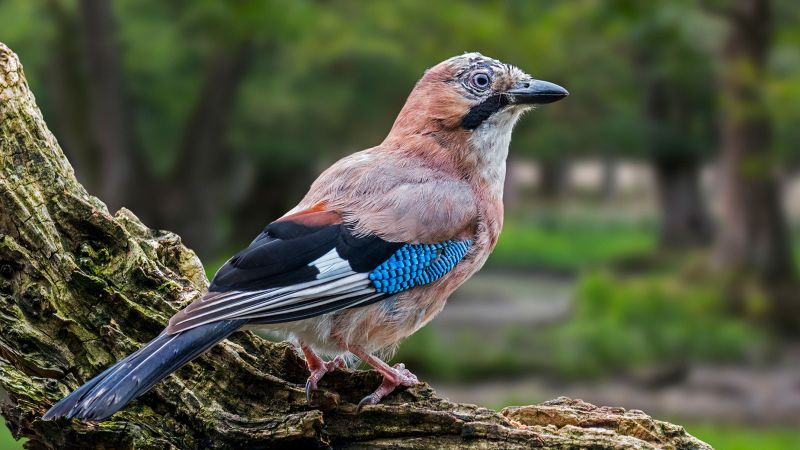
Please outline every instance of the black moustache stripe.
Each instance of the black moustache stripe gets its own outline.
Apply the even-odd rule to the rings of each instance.
[[[462,120],[461,127],[468,130],[474,130],[482,123],[493,114],[509,104],[507,96],[503,94],[494,94],[486,99],[478,105],[472,107]]]

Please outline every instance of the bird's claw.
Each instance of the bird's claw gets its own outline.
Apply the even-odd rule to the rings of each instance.
[[[312,404],[311,399],[311,392],[317,389],[317,382],[313,380],[311,376],[310,376],[306,382],[305,391],[307,404],[310,405]]]
[[[317,383],[325,374],[345,366],[345,362],[343,356],[338,356],[330,361],[324,362],[313,369],[309,367],[310,375],[307,380],[305,388],[306,394],[307,404],[312,405],[311,397],[313,391],[317,390]]]
[[[380,402],[384,397],[392,392],[399,386],[411,386],[419,384],[418,378],[406,368],[401,362],[393,366],[393,372],[391,377],[385,376],[380,386],[372,393],[363,398],[358,404],[357,409],[357,413],[361,412],[364,406],[369,405],[374,405]]]

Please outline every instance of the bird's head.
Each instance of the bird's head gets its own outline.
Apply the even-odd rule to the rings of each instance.
[[[502,183],[507,153],[513,127],[523,112],[531,110],[535,105],[556,102],[569,94],[566,89],[553,83],[537,80],[516,67],[476,53],[467,53],[446,60],[427,70],[411,92],[387,139],[407,140],[416,136],[433,137],[444,151],[457,152],[462,159],[470,162],[495,184]]]

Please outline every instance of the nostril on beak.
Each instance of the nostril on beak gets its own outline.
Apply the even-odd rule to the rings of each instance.
[[[506,92],[511,102],[521,104],[543,104],[555,102],[567,96],[568,92],[562,87],[550,82],[539,80],[529,79],[527,80],[521,80],[511,89]]]

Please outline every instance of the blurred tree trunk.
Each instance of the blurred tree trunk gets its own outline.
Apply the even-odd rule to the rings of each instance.
[[[91,143],[87,165],[94,170],[97,189],[113,210],[121,206],[134,207],[146,221],[176,229],[204,256],[210,255],[218,246],[220,237],[217,231],[223,187],[228,180],[223,178],[227,162],[225,138],[233,111],[236,91],[242,80],[252,45],[250,39],[243,39],[231,46],[222,45],[209,59],[202,84],[184,128],[177,152],[175,169],[164,179],[155,179],[142,153],[134,151],[135,132],[123,86],[124,79],[120,57],[115,45],[116,27],[110,3],[102,0],[81,0],[80,9],[86,45],[85,52],[88,63],[88,94],[90,102],[89,128]],[[163,202],[152,202],[157,192],[166,197]]]
[[[771,149],[772,129],[764,97],[765,67],[773,29],[772,5],[769,0],[737,0],[726,13],[730,27],[721,53],[722,67],[721,77],[722,95],[721,137],[722,157],[721,164],[722,214],[716,252],[719,263],[726,269],[737,271],[753,271],[767,280],[786,280],[795,276],[790,241],[781,201],[781,192]]]
[[[650,123],[649,140],[651,159],[656,181],[659,204],[659,240],[661,248],[669,250],[693,248],[708,245],[711,241],[711,224],[701,190],[700,181],[701,162],[699,155],[670,139],[666,139],[657,131],[665,126],[677,131],[683,128],[682,120],[691,115],[682,99],[680,88],[666,80],[650,76],[646,77],[645,112]]]
[[[562,158],[556,157],[551,157],[539,160],[539,194],[543,199],[556,201],[561,198],[565,192],[568,184],[569,168],[568,162]]]
[[[605,201],[612,201],[616,196],[618,192],[619,162],[615,156],[608,154],[603,157],[602,162],[602,174],[600,190],[600,197]]]
[[[88,102],[85,77],[76,61],[82,61],[84,56],[80,46],[80,28],[75,17],[67,11],[62,0],[49,0],[47,11],[52,18],[55,28],[54,36],[49,48],[47,67],[44,76],[50,96],[51,111],[55,119],[55,133],[59,138],[65,152],[73,163],[78,177],[91,190],[99,190],[99,176],[96,158],[91,153],[87,107]]]
[[[68,12],[60,0],[50,0],[50,11],[56,24],[57,35],[52,46],[49,71],[45,78],[53,93],[54,112],[61,127],[56,130],[64,141],[66,151],[75,158],[78,173],[90,187],[101,194],[113,211],[122,206],[136,209],[143,219],[158,226],[177,229],[203,256],[209,256],[219,245],[218,222],[221,215],[219,209],[224,202],[224,187],[229,180],[223,179],[229,159],[226,153],[225,137],[229,127],[235,100],[235,94],[244,76],[252,45],[251,38],[240,38],[234,45],[223,45],[208,58],[202,84],[183,130],[173,171],[167,177],[157,178],[150,168],[143,153],[135,150],[135,128],[125,91],[121,58],[115,44],[116,26],[111,3],[100,0],[80,0],[77,18]],[[84,77],[76,61],[86,61],[88,70]],[[157,195],[164,195],[164,201],[151,201]],[[84,45],[79,47],[75,44],[82,41]]]
[[[134,169],[133,160],[131,116],[127,108],[128,103],[125,98],[121,59],[116,44],[116,26],[111,8],[111,2],[104,0],[80,0],[79,10],[84,30],[85,53],[88,62],[89,92],[89,106],[90,116],[89,127],[91,142],[97,162],[99,175],[98,191],[113,211],[123,206],[132,185]]]
[[[93,0],[82,0],[74,15],[62,0],[50,0],[48,11],[55,25],[55,35],[51,45],[45,81],[48,85],[57,126],[55,131],[64,144],[65,152],[74,160],[77,174],[89,187],[109,198],[112,209],[122,206],[135,207],[146,220],[155,221],[157,212],[153,201],[155,181],[143,154],[134,150],[135,128],[129,108],[130,103],[123,89],[124,77],[120,58],[115,44],[116,28],[113,13],[108,2],[97,2]]]
[[[658,193],[660,217],[659,241],[661,248],[668,250],[675,249],[684,249],[700,247],[710,244],[712,235],[711,224],[707,213],[700,186],[700,164],[695,160],[672,160],[668,158],[654,158],[653,163]]]
[[[257,169],[252,184],[248,186],[247,193],[235,203],[233,215],[236,225],[234,233],[231,237],[232,242],[245,244],[265,227],[264,217],[278,217],[298,203],[306,193],[311,182],[315,179],[315,166],[308,164],[284,167],[280,170]],[[252,213],[259,210],[259,214]]]
[[[252,40],[244,39],[231,48],[223,46],[213,53],[207,62],[207,67],[202,84],[187,122],[179,145],[177,161],[165,187],[166,197],[163,221],[179,232],[183,237],[201,256],[208,257],[218,248],[221,237],[218,232],[219,209],[224,197],[225,169],[231,157],[224,151],[227,147],[225,142],[235,104],[236,94],[245,74],[252,49]]]
[[[238,333],[156,385],[152,390],[100,424],[71,420],[45,421],[40,418],[49,406],[110,364],[156,335],[175,311],[202,295],[208,284],[201,263],[174,233],[149,229],[125,208],[112,215],[100,200],[92,196],[78,183],[67,159],[43,121],[16,55],[0,42],[0,389],[9,395],[0,399],[0,410],[15,438],[28,437],[28,449],[253,449],[258,448],[423,449],[530,449],[594,448],[607,450],[677,448],[688,450],[710,450],[709,446],[687,434],[682,427],[652,419],[640,411],[595,406],[581,401],[562,398],[539,405],[507,408],[498,412],[471,405],[453,403],[439,397],[425,384],[394,392],[385,401],[357,413],[355,403],[381,383],[376,371],[337,370],[325,377],[314,396],[318,407],[308,407],[303,386],[308,373],[304,362],[292,345],[268,342],[249,332]]]

